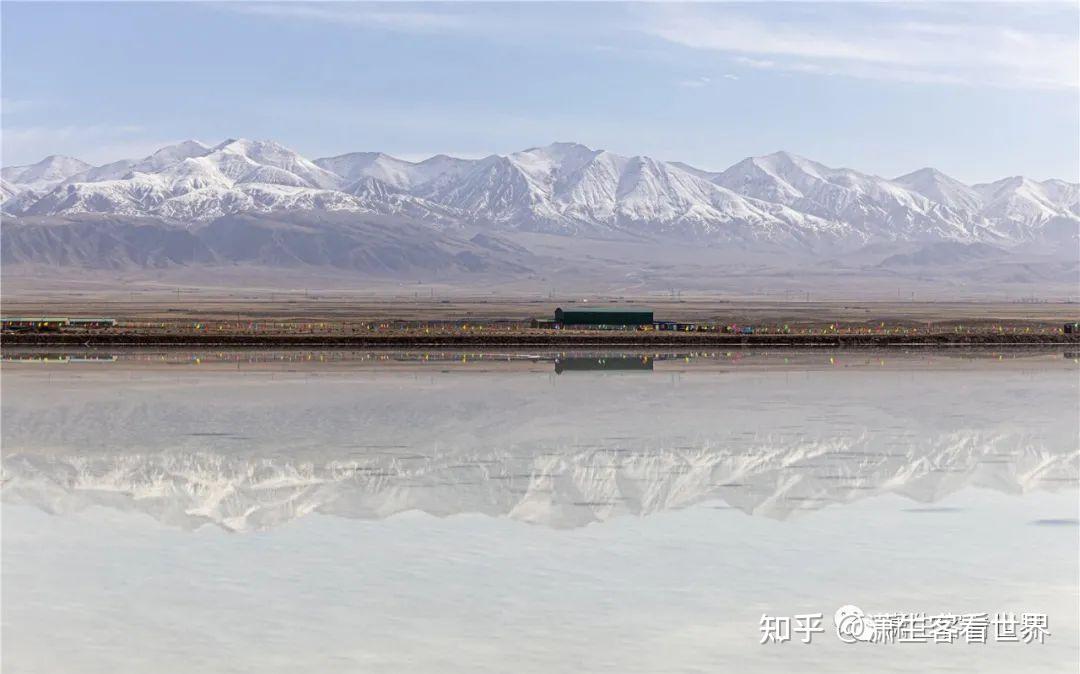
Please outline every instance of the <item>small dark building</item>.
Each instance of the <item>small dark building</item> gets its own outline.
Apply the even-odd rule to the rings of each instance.
[[[555,309],[554,321],[562,327],[577,328],[613,329],[631,327],[652,326],[654,319],[652,310],[626,308],[584,307],[583,308]]]

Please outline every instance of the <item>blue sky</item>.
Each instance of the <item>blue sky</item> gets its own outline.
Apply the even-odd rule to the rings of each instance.
[[[227,137],[272,138],[310,157],[376,149],[412,159],[440,152],[468,156],[503,153],[560,140],[722,169],[746,156],[784,149],[836,166],[847,166],[891,177],[929,164],[966,181],[985,181],[1016,174],[1077,180],[1080,161],[1080,94],[1077,78],[1079,16],[1075,4],[840,4],[494,4],[18,3],[2,2],[2,147],[4,165],[30,162],[58,152],[96,163],[145,154],[164,144],[191,137],[213,144]]]

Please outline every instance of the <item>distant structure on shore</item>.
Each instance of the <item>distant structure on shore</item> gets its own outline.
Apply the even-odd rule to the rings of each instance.
[[[652,326],[654,322],[654,315],[651,309],[597,307],[558,309],[554,311],[554,321],[557,326],[564,327],[594,328],[599,329],[619,329],[633,327]]]

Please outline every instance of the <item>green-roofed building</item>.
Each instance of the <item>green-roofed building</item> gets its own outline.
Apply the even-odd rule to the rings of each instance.
[[[554,315],[555,323],[562,327],[573,328],[615,329],[646,326],[650,326],[654,323],[653,310],[624,307],[583,307],[579,308],[557,308]]]

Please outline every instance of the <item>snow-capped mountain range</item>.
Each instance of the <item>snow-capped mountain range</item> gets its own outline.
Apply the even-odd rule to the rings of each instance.
[[[414,163],[379,153],[361,152],[310,160],[272,141],[229,140],[211,147],[192,140],[165,147],[147,157],[93,167],[72,157],[50,156],[33,165],[2,169],[3,214],[11,219],[97,214],[115,217],[145,217],[193,227],[227,215],[319,211],[405,217],[443,230],[482,228],[494,231],[527,231],[596,237],[664,238],[697,242],[739,241],[812,247],[906,241],[987,242],[1005,246],[1035,240],[1074,241],[1080,224],[1080,185],[1057,180],[1039,181],[1016,177],[970,186],[929,168],[892,179],[831,167],[784,152],[748,158],[723,171],[713,172],[643,156],[627,157],[573,143],[560,143],[476,160],[439,155]]]

